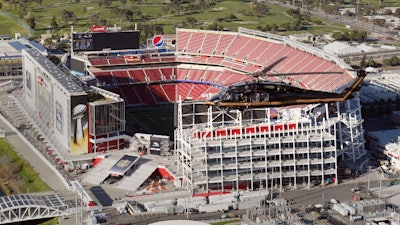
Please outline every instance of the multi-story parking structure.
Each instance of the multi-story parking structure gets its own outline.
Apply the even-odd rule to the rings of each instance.
[[[269,108],[247,109],[243,111],[233,109],[229,110],[210,107],[198,102],[179,102],[177,109],[177,129],[175,133],[175,152],[176,168],[180,173],[183,185],[187,185],[190,189],[208,191],[212,190],[255,189],[261,186],[277,186],[281,188],[288,185],[296,188],[303,186],[311,186],[337,177],[338,160],[349,160],[353,162],[365,153],[362,122],[359,99],[357,97],[346,101],[329,104],[306,105]],[[177,58],[193,62],[197,60],[201,63],[213,62],[223,66],[229,62],[229,67],[239,73],[247,68],[266,67],[277,59],[284,58],[265,79],[278,82],[289,82],[293,85],[315,90],[339,92],[352,83],[355,78],[350,72],[350,68],[334,56],[322,53],[317,49],[273,35],[241,29],[239,33],[226,33],[203,31],[181,30],[177,37]],[[332,71],[332,69],[344,71],[339,75],[312,75],[288,76],[283,78],[273,77],[273,73],[319,71]],[[211,49],[209,53],[204,54],[204,49]],[[197,43],[198,47],[193,47],[191,43]],[[272,51],[265,51],[266,47]]]

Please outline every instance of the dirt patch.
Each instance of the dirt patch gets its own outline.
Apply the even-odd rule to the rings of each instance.
[[[257,24],[260,22],[252,21],[234,21],[235,23],[242,24]]]
[[[219,7],[217,8],[213,8],[212,11],[223,11],[227,8],[223,7]]]

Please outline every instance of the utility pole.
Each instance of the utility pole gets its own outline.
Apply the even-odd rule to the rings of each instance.
[[[368,166],[368,180],[367,189],[369,193],[370,190],[370,174],[371,166]]]
[[[321,0],[319,2],[319,6],[318,10],[320,13],[321,9]]]
[[[379,184],[380,182],[379,193],[379,199],[381,199],[381,195],[382,185],[382,178],[383,174],[381,174],[380,177]]]
[[[273,198],[273,177],[271,180],[271,190],[270,195],[269,210],[269,217],[271,217],[271,207],[272,203],[271,205]]]
[[[357,0],[357,4],[356,9],[357,13],[356,11],[356,18],[358,21],[359,17],[359,4],[360,2],[359,1],[361,0]]]

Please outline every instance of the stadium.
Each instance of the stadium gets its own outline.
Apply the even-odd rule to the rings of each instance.
[[[115,100],[122,99],[126,111],[126,125],[131,132],[141,132],[147,121],[133,118],[145,112],[160,110],[153,133],[162,126],[174,127],[174,140],[175,178],[190,189],[207,191],[216,190],[224,191],[275,186],[279,187],[290,186],[294,187],[309,186],[336,179],[339,161],[354,161],[364,155],[364,135],[359,98],[357,97],[342,102],[269,108],[249,108],[245,110],[227,109],[204,105],[205,101],[231,85],[255,79],[250,74],[272,67],[262,79],[274,82],[285,83],[306,89],[331,92],[341,92],[357,78],[351,67],[335,56],[301,43],[276,35],[241,28],[236,32],[225,32],[183,29],[177,29],[175,39],[169,42],[160,35],[154,36],[151,46],[140,48],[138,31],[117,33],[107,32],[73,33],[71,61],[71,76],[84,89],[92,86],[107,93],[116,93]],[[97,135],[95,129],[105,128],[96,125],[89,133],[89,143],[97,143],[96,139],[108,141],[103,151],[119,149],[121,144],[109,144],[110,140],[126,140],[122,130],[126,128],[122,125]],[[76,122],[84,113],[84,106],[78,108],[76,114],[71,111],[71,118]],[[101,145],[94,149],[90,144],[85,154],[97,152]],[[108,45],[106,35],[113,35],[114,42]],[[296,75],[273,76],[278,73],[300,73]],[[39,99],[37,106],[44,108],[43,99]],[[129,40],[127,46],[120,44],[125,40]],[[130,110],[139,113],[128,116]],[[125,115],[121,114],[118,121],[125,119]],[[133,125],[131,119],[141,122]],[[328,74],[342,70],[340,74]],[[154,122],[155,118],[147,118]],[[88,114],[90,120],[92,112]],[[71,120],[64,123],[71,124]]]

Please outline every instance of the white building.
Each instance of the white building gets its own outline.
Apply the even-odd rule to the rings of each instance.
[[[335,41],[333,42],[328,44],[323,47],[323,49],[324,51],[339,55],[345,54],[360,53],[362,52],[362,50],[355,47],[351,46],[346,43],[337,41]]]

